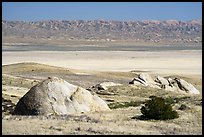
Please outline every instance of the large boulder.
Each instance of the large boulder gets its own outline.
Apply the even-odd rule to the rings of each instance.
[[[105,111],[110,110],[110,109],[106,103],[100,98],[96,95],[94,94],[92,95],[88,90],[84,89],[81,87],[73,85],[69,83],[62,79],[55,77],[49,77],[49,78],[36,85],[29,90],[18,102],[14,111],[13,114],[20,115],[50,115],[55,114],[53,115],[74,114],[88,112],[101,111]]]
[[[176,78],[175,79],[180,89],[188,93],[195,94],[200,94],[200,92],[190,83],[189,83],[182,79]]]

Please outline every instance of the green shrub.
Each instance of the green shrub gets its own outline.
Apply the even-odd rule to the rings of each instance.
[[[179,99],[175,97],[167,97],[166,99],[165,97],[165,102],[168,104],[174,104],[179,102]]]
[[[159,120],[165,120],[177,118],[179,117],[177,112],[172,110],[172,108],[171,104],[167,103],[162,97],[151,96],[151,100],[149,100],[145,102],[145,106],[142,106],[141,111],[142,115],[143,113],[142,117],[145,118]]]

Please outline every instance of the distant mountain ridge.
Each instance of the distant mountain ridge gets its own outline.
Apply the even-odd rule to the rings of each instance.
[[[175,43],[178,42],[191,43],[189,42],[196,43],[202,43],[202,20],[181,21],[173,20],[160,21],[156,20],[138,21],[117,21],[95,20],[51,20],[30,22],[20,21],[8,21],[2,20],[2,37],[16,37],[27,38],[25,37],[52,39],[56,38],[73,39],[81,39],[92,40],[103,39],[107,41],[122,40],[132,40],[140,42],[152,42],[156,43],[161,42],[171,42]]]

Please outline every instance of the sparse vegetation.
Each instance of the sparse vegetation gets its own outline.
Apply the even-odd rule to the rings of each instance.
[[[124,72],[125,73],[113,72],[99,72],[94,75],[85,76],[83,75],[74,75],[65,71],[60,71],[61,73],[57,76],[66,76],[66,80],[88,87],[104,80],[112,80],[116,82],[121,82],[125,85],[118,87],[112,87],[107,90],[108,92],[115,93],[115,95],[98,95],[106,101],[111,110],[110,112],[84,114],[88,116],[86,118],[83,113],[78,116],[67,115],[59,116],[55,115],[45,116],[21,116],[11,115],[13,108],[8,106],[11,105],[5,101],[1,101],[5,104],[2,108],[2,130],[3,134],[55,134],[142,134],[163,134],[167,135],[178,134],[191,134],[195,135],[202,134],[202,96],[200,95],[193,96],[185,94],[149,88],[144,86],[130,85],[125,83],[133,77],[133,74]],[[44,78],[58,72],[58,69],[48,71],[46,73],[39,73],[40,70],[32,67],[40,67],[36,64],[35,66],[31,67],[27,66],[28,70],[18,72],[19,68],[24,68],[24,66],[18,66],[8,65],[6,69],[4,69],[2,76],[2,90],[7,90],[2,92],[2,95],[4,99],[13,101],[11,102],[16,105],[19,100],[29,89],[32,85],[36,84],[40,81],[40,77]],[[146,100],[152,95],[151,99],[157,97],[161,97],[165,100],[165,104],[169,104],[178,111],[179,117],[178,119],[167,121],[163,121],[146,118],[142,118],[140,109],[146,102]],[[200,91],[202,86],[201,80],[203,79],[189,76],[189,81],[197,83],[200,87]],[[174,77],[181,77],[179,76],[171,76]],[[14,68],[9,69],[10,66]],[[12,81],[11,85],[8,83]],[[184,109],[186,105],[188,108]],[[32,68],[35,71],[31,71]],[[13,71],[16,71],[14,75]],[[42,70],[46,70],[46,68]]]
[[[189,108],[189,106],[188,108],[185,104],[181,104],[181,107],[180,105],[179,110],[185,110]]]
[[[176,97],[168,96],[170,97],[165,98],[165,102],[168,104],[174,104],[180,102],[178,101],[182,101],[190,98],[190,96]]]
[[[122,108],[134,106],[133,107],[139,106],[144,102],[138,101],[132,101],[128,102],[117,102],[108,104],[109,108],[112,109]]]
[[[2,85],[16,86],[20,87],[18,86],[23,87],[30,88],[39,82],[39,80],[34,80],[33,82],[33,79],[26,79],[19,77],[17,77],[9,75],[4,75],[3,73],[2,78]]]
[[[142,115],[143,113],[142,117],[151,119],[160,120],[165,120],[177,118],[179,117],[178,113],[176,111],[172,110],[172,108],[171,104],[167,103],[165,99],[161,97],[151,96],[151,100],[149,100],[145,102],[145,106],[142,106],[141,111]]]

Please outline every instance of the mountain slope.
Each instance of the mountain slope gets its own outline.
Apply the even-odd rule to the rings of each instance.
[[[60,21],[54,20],[48,20],[44,21],[29,22],[19,21],[2,21],[2,37],[18,37],[25,38],[27,37],[34,38],[57,39],[55,38],[72,39],[79,39],[94,40],[99,39],[99,40],[103,39],[107,41],[116,40],[132,40],[140,42],[156,42],[154,43],[163,42],[185,42],[202,43],[202,20],[193,20],[184,22],[184,21],[171,20],[161,21],[154,20],[144,21],[116,21],[94,20],[64,20]]]

